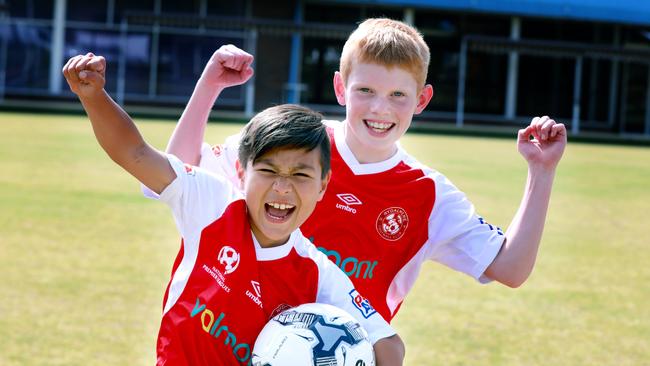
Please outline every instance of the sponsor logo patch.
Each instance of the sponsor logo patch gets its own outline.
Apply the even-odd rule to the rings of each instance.
[[[205,264],[202,267],[205,272],[213,278],[222,289],[228,293],[231,291],[230,287],[226,284],[226,280],[224,276],[220,270],[215,266],[209,267]]]
[[[360,295],[356,289],[354,289],[349,292],[350,296],[354,305],[361,313],[366,319],[376,313],[376,311],[371,305],[369,300]]]
[[[203,305],[197,296],[196,302],[190,314],[190,318],[196,319],[206,335],[208,335],[214,338],[214,345],[217,347],[222,344],[227,346],[238,361],[243,363],[249,361],[251,354],[251,346],[245,342],[237,343],[237,336],[235,332],[233,324],[229,322],[230,328],[225,323],[226,314],[222,312],[217,316],[214,315],[219,311],[207,308],[207,303]]]
[[[329,250],[323,247],[317,247],[317,249],[323,253],[343,271],[348,277],[355,278],[361,278],[365,279],[368,278],[373,279],[373,271],[378,262],[379,261],[361,260],[353,256],[349,257],[343,258],[339,252],[335,250]],[[313,238],[310,239],[313,244]]]
[[[405,210],[399,207],[389,207],[391,208],[384,209],[378,216],[376,223],[376,229],[380,236],[386,240],[393,241],[399,240],[404,235],[409,223],[409,219]]]
[[[239,265],[240,259],[240,254],[236,250],[229,246],[225,246],[221,248],[221,249],[218,255],[218,260],[220,264],[224,266],[225,274],[229,274],[235,271]]]

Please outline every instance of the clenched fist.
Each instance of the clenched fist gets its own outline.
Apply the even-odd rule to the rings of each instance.
[[[64,76],[70,87],[71,91],[80,97],[92,97],[103,91],[105,83],[106,59],[101,56],[95,56],[92,52],[85,55],[80,55],[70,58],[62,70]]]
[[[254,59],[253,56],[233,45],[224,45],[214,52],[207,64],[201,76],[204,81],[216,87],[225,88],[242,84],[249,80],[254,72],[251,66]]]

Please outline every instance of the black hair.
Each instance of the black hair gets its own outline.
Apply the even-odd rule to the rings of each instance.
[[[249,161],[254,163],[265,154],[274,149],[303,149],[309,152],[317,148],[320,148],[320,159],[323,179],[330,170],[330,142],[326,128],[322,122],[323,118],[321,114],[303,106],[291,104],[284,104],[268,108],[254,116],[244,128],[242,132],[238,154],[240,163],[245,167]]]

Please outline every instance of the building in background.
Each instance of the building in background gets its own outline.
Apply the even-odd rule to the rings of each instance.
[[[455,122],[458,126],[468,123],[526,123],[530,116],[547,114],[569,124],[572,132],[597,131],[650,136],[650,1],[636,0],[436,0],[358,0],[350,1],[318,0],[182,0],[0,0],[0,107],[78,107],[60,72],[65,61],[73,55],[93,51],[106,57],[109,61],[107,90],[130,110],[140,108],[178,111],[186,102],[209,56],[220,44],[233,43],[256,56],[254,80],[243,86],[226,90],[217,103],[217,111],[244,117],[275,103],[290,102],[306,104],[326,113],[345,113],[334,98],[332,80],[344,41],[358,22],[368,17],[384,16],[412,23],[423,33],[432,53],[428,82],[434,85],[437,94],[419,120]]]

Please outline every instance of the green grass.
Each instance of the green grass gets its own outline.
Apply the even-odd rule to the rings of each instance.
[[[155,342],[161,314],[161,301],[179,243],[171,215],[162,204],[141,198],[138,183],[112,163],[98,146],[85,117],[2,114],[0,118],[0,362],[4,366],[24,365],[151,364],[155,363]],[[465,276],[433,263],[425,265],[415,287],[394,323],[407,345],[407,365],[642,365],[650,363],[650,250],[647,211],[650,206],[650,149],[570,143],[557,174],[551,207],[536,269],[524,287],[514,290],[495,284],[480,286]],[[423,162],[443,172],[468,194],[482,215],[505,228],[517,208],[525,181],[526,165],[516,152],[515,140],[419,135],[406,135],[402,144]],[[175,124],[156,121],[138,123],[148,142],[162,149]],[[208,128],[208,141],[216,142],[237,131],[240,125],[212,125]]]

